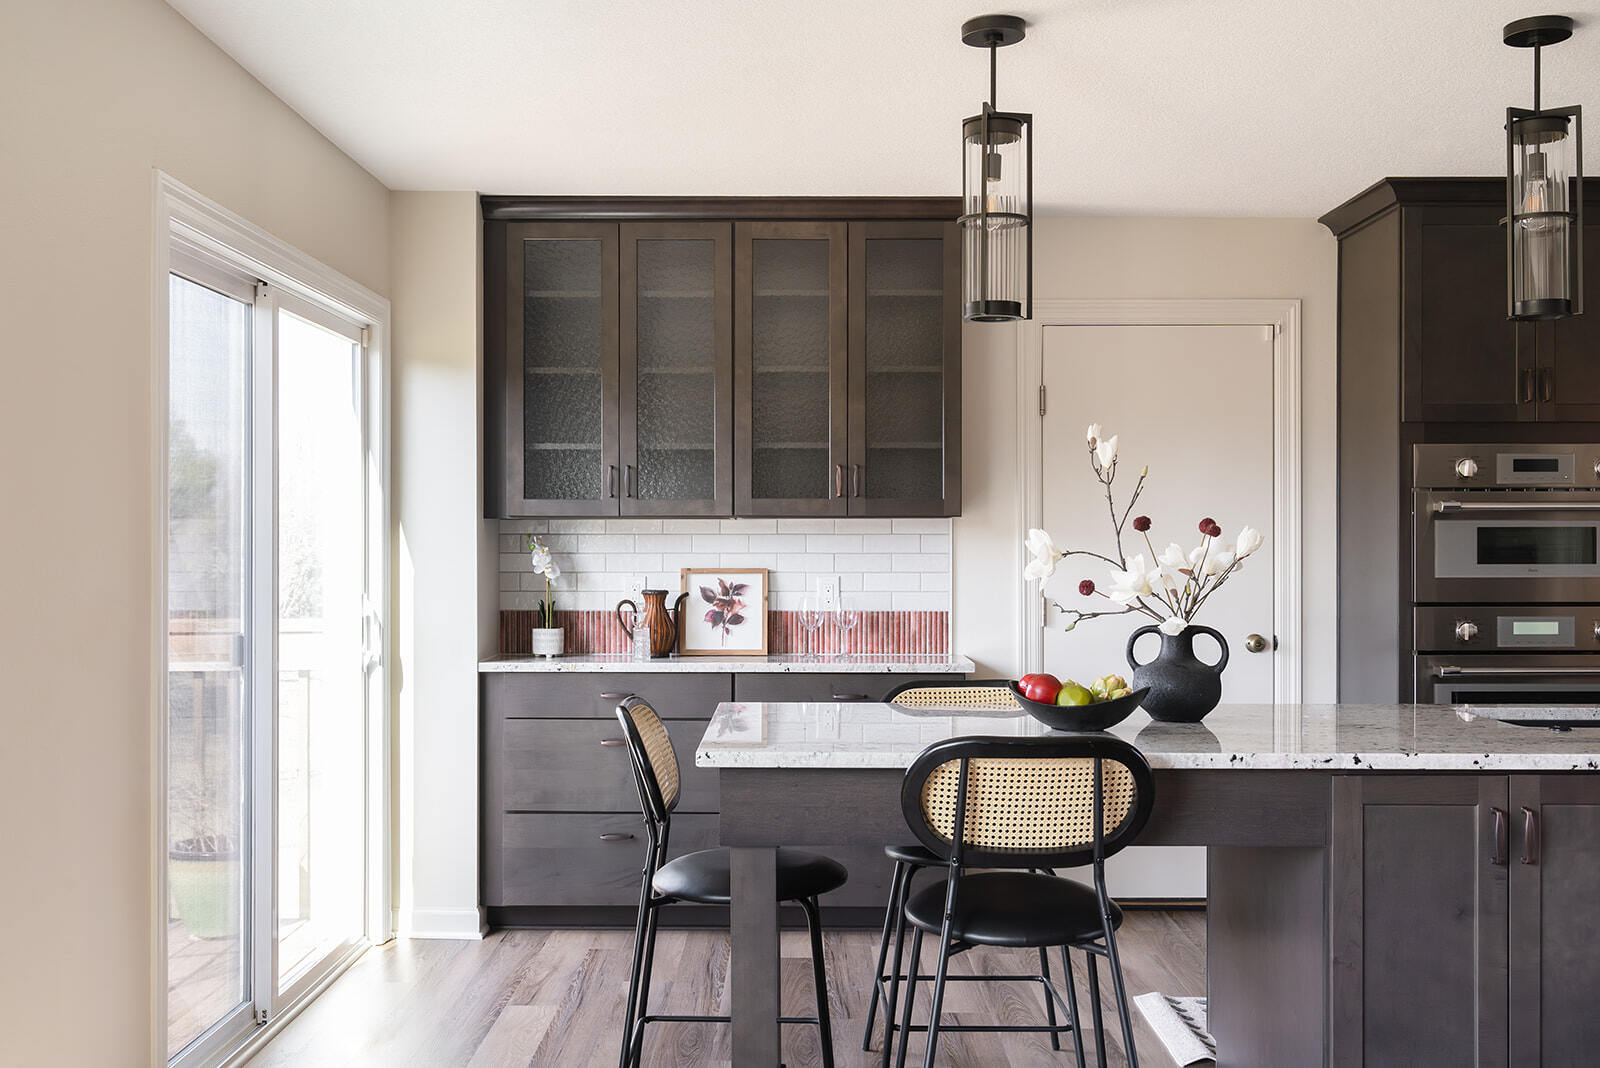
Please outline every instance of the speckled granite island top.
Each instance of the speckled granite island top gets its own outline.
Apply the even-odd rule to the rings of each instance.
[[[1136,744],[1154,768],[1357,771],[1600,771],[1600,726],[1582,726],[1585,721],[1600,723],[1600,708],[1524,708],[1424,705],[1265,705],[1223,704],[1199,724],[1159,724],[1139,710],[1110,732]],[[904,768],[931,743],[959,735],[1031,736],[1048,730],[1026,714],[911,711],[880,703],[768,703],[732,702],[719,705],[695,754],[698,766],[730,768]],[[1576,725],[1563,731],[1503,722],[1509,718],[1568,720]]]
[[[827,655],[814,658],[795,655],[756,657],[677,656],[637,661],[627,654],[576,654],[551,658],[522,655],[502,655],[480,660],[479,672],[550,672],[555,673],[596,672],[749,673],[827,673],[940,674],[973,672],[976,665],[967,657],[914,655],[886,656],[867,654],[839,658]]]

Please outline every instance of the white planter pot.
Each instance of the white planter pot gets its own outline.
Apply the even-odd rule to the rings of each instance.
[[[564,646],[564,631],[560,628],[531,628],[531,654],[537,656],[554,657],[562,654]]]

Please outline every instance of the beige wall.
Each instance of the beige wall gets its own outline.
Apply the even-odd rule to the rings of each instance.
[[[0,717],[4,772],[0,776],[0,946],[0,1061],[17,1065],[116,1066],[146,1064],[151,1046],[152,940],[150,788],[153,510],[151,372],[153,169],[157,167],[381,294],[388,292],[387,191],[158,0],[52,0],[0,3],[0,365]]]
[[[1035,295],[1037,299],[1144,298],[1299,298],[1302,302],[1305,700],[1333,700],[1336,681],[1336,480],[1336,245],[1330,233],[1312,219],[1040,218],[1035,243]],[[1024,588],[1019,575],[1020,501],[1016,421],[1018,391],[1015,328],[967,325],[964,334],[964,509],[954,525],[954,648],[976,660],[985,675],[1013,675],[1023,667],[1018,618]]]
[[[396,193],[391,196],[392,299],[395,337],[391,406],[394,591],[392,624],[398,658],[395,672],[396,902],[402,935],[473,937],[479,932],[477,862],[477,660],[497,642],[496,599],[497,525],[482,520],[478,197],[470,192]]]

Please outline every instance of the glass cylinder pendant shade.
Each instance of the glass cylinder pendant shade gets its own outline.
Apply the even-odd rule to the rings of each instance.
[[[1031,318],[1031,253],[1032,193],[1031,170],[1031,115],[996,112],[986,104],[983,113],[963,122],[963,212],[958,221],[962,230],[964,319],[975,322],[1002,322]]]
[[[1582,198],[1580,108],[1541,111],[1507,110],[1507,197],[1508,315],[1517,320],[1557,319],[1582,312],[1581,278]]]

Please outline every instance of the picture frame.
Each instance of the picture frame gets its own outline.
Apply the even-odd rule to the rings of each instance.
[[[681,591],[686,594],[679,637],[679,654],[683,656],[765,656],[768,652],[768,611],[770,596],[769,569],[763,568],[681,568]]]

